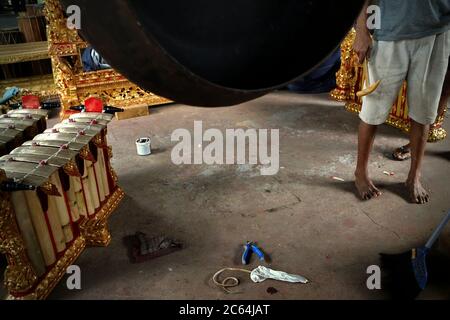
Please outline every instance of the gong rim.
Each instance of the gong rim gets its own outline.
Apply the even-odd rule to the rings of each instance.
[[[344,37],[354,21],[350,20],[340,24],[339,38],[330,46],[327,54],[322,54],[315,63],[311,63],[299,74],[294,73],[284,80],[267,86],[240,88],[236,86],[226,85],[217,81],[211,81],[199,72],[186,65],[186,60],[182,61],[171,52],[171,48],[161,44],[161,40],[142,23],[142,17],[136,12],[136,8],[131,5],[133,1],[113,0],[108,1],[106,13],[104,1],[92,0],[61,0],[65,6],[75,4],[80,6],[82,14],[82,25],[81,34],[106,60],[114,68],[130,80],[143,88],[156,94],[184,104],[200,106],[220,106],[233,105],[260,97],[271,91],[278,89],[300,78],[312,70],[330,55]],[[345,16],[354,18],[362,5],[362,0],[351,0],[344,6],[347,10],[351,5],[355,7]],[[129,35],[126,39],[116,39],[124,35]],[[119,48],[115,52],[110,48]],[[123,45],[118,47],[118,42]],[[102,9],[106,14],[102,14]]]

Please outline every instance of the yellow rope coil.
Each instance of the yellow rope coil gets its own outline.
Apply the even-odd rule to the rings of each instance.
[[[231,271],[244,272],[250,274],[253,272],[245,269],[235,268],[224,268],[215,273],[212,279],[215,285],[223,289],[226,293],[231,294],[235,294],[240,292],[234,292],[228,289],[228,288],[237,287],[240,283],[239,279],[235,277],[230,276],[225,278],[221,281],[219,283],[218,278],[223,272],[227,271]]]

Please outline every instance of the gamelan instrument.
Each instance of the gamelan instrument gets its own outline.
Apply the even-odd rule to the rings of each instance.
[[[24,142],[31,139],[38,134],[43,132],[46,128],[46,122],[48,111],[44,110],[34,110],[19,109],[10,111],[5,115],[0,115],[0,156],[7,154],[15,148],[19,146]]]
[[[80,32],[83,36],[113,68],[144,89],[177,102],[193,105],[208,106],[221,106],[237,104],[262,96],[295,80],[309,72],[335,50],[350,29],[362,7],[364,0],[349,0],[345,1],[331,0],[238,0],[203,0],[191,1],[177,0],[155,1],[125,0],[61,0],[64,6],[78,5],[82,13],[82,28]]]
[[[17,147],[8,154],[0,157],[0,190],[4,209],[9,205],[10,210],[0,210],[0,241],[10,241],[12,234],[16,240],[1,248],[8,258],[8,268],[5,275],[5,282],[11,298],[20,299],[28,298],[45,299],[86,245],[97,246],[104,246],[109,243],[110,237],[107,225],[107,219],[124,194],[116,183],[116,176],[111,166],[110,161],[112,155],[107,143],[107,125],[113,118],[112,114],[83,112],[74,114],[68,119],[50,129],[41,130],[30,140]],[[33,115],[43,110],[14,110],[7,115],[20,114]]]

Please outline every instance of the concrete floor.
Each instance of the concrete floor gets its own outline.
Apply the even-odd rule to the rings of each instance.
[[[85,251],[77,262],[82,271],[82,291],[68,291],[63,280],[50,299],[383,299],[387,296],[381,291],[369,291],[366,286],[366,267],[378,263],[378,252],[398,253],[423,243],[449,206],[450,140],[429,146],[424,169],[424,182],[432,191],[432,203],[422,206],[407,203],[402,185],[407,175],[409,163],[394,162],[388,158],[391,150],[407,142],[405,135],[387,126],[381,126],[372,159],[371,174],[384,193],[381,198],[364,203],[355,196],[352,179],[356,156],[356,132],[359,118],[343,110],[342,104],[331,101],[327,95],[301,95],[279,92],[236,107],[211,109],[172,105],[152,109],[151,116],[112,123],[109,127],[109,140],[114,152],[113,165],[119,176],[120,184],[128,195],[109,222],[113,241],[108,248],[91,248]],[[280,128],[280,171],[276,176],[260,176],[258,167],[246,165],[224,166],[191,165],[175,166],[169,158],[174,144],[170,140],[172,132],[179,127],[193,131],[193,120],[203,120],[205,128]],[[212,285],[211,276],[223,267],[240,267],[241,245],[248,240],[256,241],[271,256],[271,268],[304,275],[312,281],[309,285],[301,285],[272,282],[253,284],[245,274],[238,274],[242,281],[238,295],[229,295]],[[182,240],[187,248],[174,254],[140,264],[129,264],[122,237],[141,231],[151,235],[165,235]],[[450,282],[441,281],[430,285],[420,298],[426,299],[450,299]],[[136,138],[145,135],[152,136],[155,153],[148,157],[137,157],[134,142]],[[445,258],[450,254],[450,229],[448,227],[439,247]],[[266,292],[269,287],[275,287],[279,292],[271,296]],[[394,177],[383,175],[384,170],[396,172]],[[342,177],[346,182],[333,181],[332,176]],[[251,267],[259,265],[254,258]]]

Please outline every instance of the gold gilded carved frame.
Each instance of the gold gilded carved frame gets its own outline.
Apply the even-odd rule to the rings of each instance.
[[[61,118],[67,117],[70,107],[82,104],[86,98],[93,96],[101,98],[106,104],[124,108],[126,113],[117,115],[124,118],[147,115],[149,106],[171,103],[171,101],[140,88],[112,69],[89,72],[83,72],[81,53],[88,45],[79,35],[77,31],[67,28],[67,20],[64,15],[62,6],[58,0],[45,0],[45,13],[47,20],[47,32],[49,47],[49,54],[51,58],[55,83],[60,94],[62,106]]]

